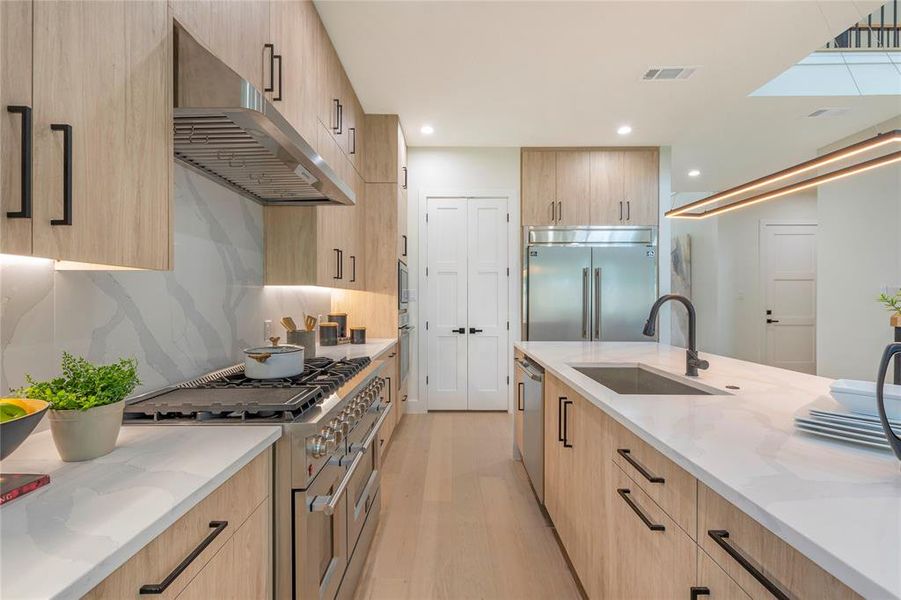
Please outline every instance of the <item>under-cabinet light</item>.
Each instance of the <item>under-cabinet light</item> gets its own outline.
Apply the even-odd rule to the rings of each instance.
[[[901,130],[894,130],[832,152],[786,169],[668,211],[664,216],[687,218],[704,218],[760,202],[780,197],[845,177],[897,162],[900,153],[891,154],[809,179],[792,185],[701,212],[692,212],[711,204],[731,198],[849,158],[893,143],[901,143]]]

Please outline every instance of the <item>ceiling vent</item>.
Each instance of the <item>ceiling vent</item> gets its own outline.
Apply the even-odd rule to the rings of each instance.
[[[849,112],[850,108],[844,107],[842,108],[822,108],[814,111],[806,116],[809,118],[830,117],[834,117],[841,116]]]
[[[698,67],[685,67],[676,66],[672,67],[653,67],[648,69],[641,78],[645,81],[664,81],[687,80],[695,73]]]

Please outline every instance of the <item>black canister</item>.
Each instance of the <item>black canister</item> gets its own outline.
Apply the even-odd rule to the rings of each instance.
[[[351,344],[366,344],[366,327],[351,327],[350,330]]]
[[[337,324],[338,326],[337,334],[339,339],[343,339],[348,336],[347,321],[347,313],[330,313],[328,316],[328,321]]]
[[[331,322],[324,322],[319,324],[320,332],[319,336],[320,346],[336,346],[338,343],[338,331],[339,327],[337,323]]]

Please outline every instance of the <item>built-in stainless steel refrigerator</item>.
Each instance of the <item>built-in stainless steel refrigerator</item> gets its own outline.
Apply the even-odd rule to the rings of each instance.
[[[611,227],[610,228],[542,229],[526,229],[524,299],[524,338],[533,341],[635,341],[648,340],[641,333],[651,307],[657,296],[657,228]]]

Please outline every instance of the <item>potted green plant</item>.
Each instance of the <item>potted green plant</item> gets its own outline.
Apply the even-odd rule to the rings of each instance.
[[[18,395],[26,398],[44,400],[50,403],[49,417],[52,437],[62,460],[68,462],[88,460],[108,454],[115,446],[122,421],[124,409],[124,400],[140,383],[137,373],[137,362],[133,359],[123,359],[110,365],[95,365],[83,358],[64,353],[61,361],[62,375],[47,381],[36,381],[29,375],[25,375],[28,385],[18,390]]]
[[[886,293],[881,293],[878,299],[885,307],[889,311],[892,313],[890,320],[890,325],[893,327],[901,327],[901,288],[893,296]]]

